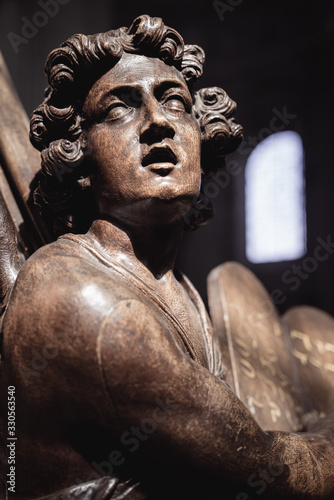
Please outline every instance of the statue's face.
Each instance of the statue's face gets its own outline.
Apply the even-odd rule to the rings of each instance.
[[[83,107],[83,115],[87,120],[84,132],[87,142],[88,159],[92,164],[92,187],[101,214],[132,218],[160,216],[169,211],[180,217],[180,212],[176,206],[190,206],[194,196],[199,193],[201,176],[200,159],[200,133],[198,124],[193,115],[191,95],[181,73],[159,59],[124,53],[120,61],[97,81],[89,91]]]

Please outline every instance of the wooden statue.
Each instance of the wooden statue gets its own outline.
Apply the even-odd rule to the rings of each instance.
[[[201,299],[189,280],[173,266],[183,230],[197,228],[213,215],[209,205],[198,200],[203,176],[224,165],[224,157],[239,146],[243,130],[234,120],[235,103],[218,87],[193,91],[193,84],[202,74],[204,51],[196,45],[185,45],[180,35],[160,20],[143,15],[129,27],[90,36],[74,35],[50,54],[45,65],[49,82],[44,101],[31,115],[30,141],[41,151],[41,170],[36,152],[27,144],[23,113],[11,88],[8,76],[2,68],[1,131],[1,258],[2,339],[1,380],[1,499],[124,499],[129,500],[198,499],[218,500],[277,499],[334,499],[333,318],[312,308],[296,308],[280,319],[266,291],[251,273],[237,263],[228,263],[213,270],[208,281],[212,325]]]

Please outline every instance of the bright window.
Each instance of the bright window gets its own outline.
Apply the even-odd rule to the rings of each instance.
[[[245,174],[246,178],[245,189],[246,219],[246,255],[249,261],[256,263],[273,262],[298,259],[304,255],[306,250],[306,224],[305,201],[303,144],[298,133],[291,131],[286,131],[273,134],[260,143],[251,154],[247,162]]]

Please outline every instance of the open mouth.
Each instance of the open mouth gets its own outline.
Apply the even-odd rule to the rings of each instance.
[[[169,146],[156,146],[151,149],[147,155],[145,155],[142,161],[142,166],[145,167],[150,166],[150,169],[159,173],[163,174],[164,172],[168,173],[168,170],[171,171],[177,163],[177,157]]]

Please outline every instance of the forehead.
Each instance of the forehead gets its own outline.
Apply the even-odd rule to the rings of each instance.
[[[172,86],[182,87],[189,90],[182,75],[174,66],[169,66],[159,59],[135,54],[129,54],[125,52],[115,66],[94,83],[87,96],[86,105],[92,100],[97,100],[105,94],[110,92],[114,88],[125,86],[130,86],[140,89],[153,90],[158,87],[167,82]]]

